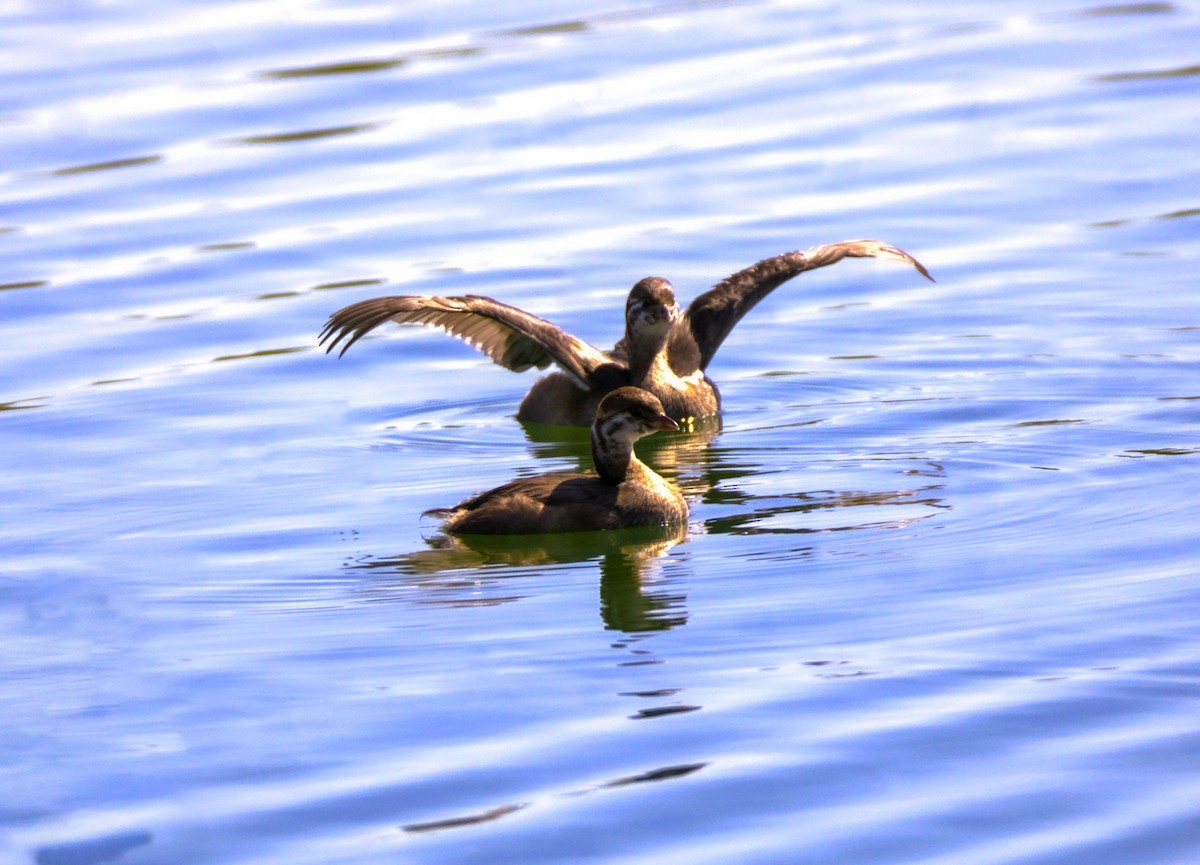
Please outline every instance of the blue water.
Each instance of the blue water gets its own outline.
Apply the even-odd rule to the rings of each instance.
[[[499,863],[1194,863],[1200,853],[1200,470],[1200,157],[1200,8],[1193,4],[580,3],[158,2],[0,3],[0,305],[0,863]],[[519,475],[587,464],[579,433],[520,427],[511,415],[535,376],[510,374],[440,332],[384,327],[337,360],[316,348],[316,334],[334,309],[377,294],[486,294],[540,314],[604,348],[618,338],[625,292],[648,273],[669,277],[684,300],[761,257],[855,236],[878,238],[916,254],[939,281],[888,262],[846,261],[787,283],[741,322],[710,368],[726,404],[720,423],[646,441],[645,457],[687,493],[693,516],[680,538],[554,538],[486,547],[446,546],[420,514]]]

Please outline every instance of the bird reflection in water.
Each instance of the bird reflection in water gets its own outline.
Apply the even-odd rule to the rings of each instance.
[[[430,548],[392,557],[364,558],[346,566],[371,571],[376,577],[365,590],[373,600],[403,600],[418,604],[457,607],[498,605],[523,599],[519,578],[536,575],[548,566],[597,561],[600,579],[600,616],[606,628],[626,632],[665,630],[686,623],[685,596],[660,586],[670,550],[688,538],[688,525],[672,525],[590,532],[513,536],[453,536],[435,533],[425,539]]]

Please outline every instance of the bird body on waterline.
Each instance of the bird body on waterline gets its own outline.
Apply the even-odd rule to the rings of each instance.
[[[664,413],[663,405],[652,393],[628,385],[610,392],[599,404],[592,427],[592,449],[595,474],[583,474],[562,472],[517,479],[466,500],[454,507],[425,512],[444,519],[442,530],[454,534],[538,534],[616,529],[658,525],[679,525],[688,519],[688,506],[679,490],[639,460],[632,447],[637,440],[656,431],[678,429],[678,424]]]

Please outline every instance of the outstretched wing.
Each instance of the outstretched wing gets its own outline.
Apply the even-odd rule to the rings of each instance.
[[[923,265],[901,249],[872,240],[863,239],[835,243],[813,247],[805,251],[793,251],[763,260],[730,276],[689,304],[684,318],[673,331],[669,349],[671,366],[679,376],[685,376],[699,369],[705,369],[726,337],[746,313],[778,286],[803,272],[833,264],[845,258],[877,258],[894,260],[910,264],[929,280],[934,281]]]
[[[534,367],[544,368],[555,362],[582,387],[588,388],[590,376],[599,368],[612,363],[609,356],[551,323],[516,308],[482,296],[443,297],[391,296],[361,301],[334,312],[321,332],[319,340],[330,352],[344,340],[339,356],[364,335],[387,321],[422,324],[437,327],[477,348],[499,365],[518,372]]]

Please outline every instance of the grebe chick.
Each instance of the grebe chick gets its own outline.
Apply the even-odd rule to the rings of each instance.
[[[608,394],[598,406],[592,428],[592,448],[595,474],[557,473],[518,479],[466,500],[452,508],[431,510],[425,513],[444,518],[443,531],[454,534],[537,534],[614,529],[656,525],[679,525],[688,519],[688,507],[680,491],[639,460],[632,447],[637,440],[658,430],[679,429],[678,424],[664,413],[663,405],[652,393],[627,385]]]

